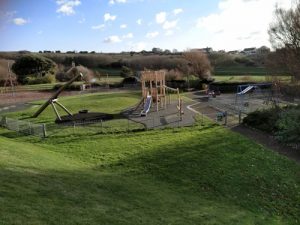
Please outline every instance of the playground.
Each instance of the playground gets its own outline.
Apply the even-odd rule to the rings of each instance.
[[[116,91],[92,93],[82,93],[71,96],[62,96],[66,92],[54,93],[41,100],[28,103],[21,111],[4,113],[11,129],[0,128],[1,156],[0,160],[2,189],[0,221],[6,224],[56,224],[58,220],[62,224],[174,224],[197,224],[214,223],[228,225],[244,223],[271,225],[275,224],[286,225],[299,224],[299,165],[283,156],[273,152],[252,140],[221,126],[216,127],[217,118],[226,108],[223,104],[233,104],[236,94],[222,94],[214,97],[202,92],[184,93],[163,85],[163,74],[145,77],[145,85],[138,91]],[[63,124],[57,121],[65,116],[76,115],[93,116],[93,113],[103,113],[113,117],[94,121],[75,118]],[[47,133],[46,137],[28,135],[40,130]],[[68,114],[63,108],[67,109],[72,115]],[[279,185],[279,180],[286,185]],[[41,111],[37,117],[32,116]],[[217,110],[217,103],[221,108]]]

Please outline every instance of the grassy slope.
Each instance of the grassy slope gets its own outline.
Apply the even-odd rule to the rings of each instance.
[[[179,130],[155,131],[122,135],[102,135],[48,139],[42,141],[28,137],[16,137],[5,130],[0,130],[1,155],[0,164],[0,214],[1,224],[196,224],[299,224],[299,203],[300,167],[294,163],[265,149],[242,137],[220,127],[198,127]]]

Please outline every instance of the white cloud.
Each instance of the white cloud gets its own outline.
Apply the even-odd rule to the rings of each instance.
[[[147,43],[143,42],[139,42],[135,43],[131,43],[130,46],[131,51],[134,51],[139,52],[143,50],[145,50],[145,49],[147,45]]]
[[[122,36],[123,39],[129,39],[133,38],[133,34],[132,33],[128,33],[128,34]]]
[[[127,28],[127,24],[124,24],[120,25],[120,28],[123,29]]]
[[[163,29],[167,30],[171,29],[176,28],[178,21],[179,20],[175,20],[173,21],[166,21],[163,25]]]
[[[104,16],[104,21],[110,21],[108,20],[114,21],[117,17],[118,16],[112,15],[109,13],[105,13]]]
[[[183,9],[179,8],[173,10],[174,15],[177,15],[183,12]]]
[[[105,26],[105,24],[99,24],[101,25],[97,25],[90,27],[94,30],[100,30],[104,28]]]
[[[29,21],[25,19],[21,18],[14,18],[13,21],[14,24],[20,26],[27,24]]]
[[[150,32],[146,34],[146,37],[149,38],[154,38],[158,36],[159,34],[160,33],[156,31],[154,32]]]
[[[109,4],[112,5],[114,5],[116,3],[125,3],[128,1],[126,0],[109,0]]]
[[[174,33],[174,31],[172,30],[168,30],[165,32],[165,36],[172,36]]]
[[[142,19],[139,19],[135,22],[139,25],[142,25]]]
[[[59,7],[56,11],[57,13],[61,13],[68,16],[74,14],[75,14],[75,12],[74,7],[78,6],[82,3],[81,2],[80,0],[57,0],[56,2]]]
[[[104,42],[107,43],[117,43],[121,42],[121,38],[120,40],[119,36],[115,35],[111,36],[110,36],[104,39]]]
[[[166,14],[167,16],[166,12],[161,12],[157,14],[156,15],[156,22],[159,24],[163,24],[166,20]]]
[[[214,44],[218,48],[223,49],[226,43],[229,49],[231,48],[243,48],[249,46],[268,45],[268,36],[267,31],[273,19],[273,14],[276,2],[283,7],[291,7],[287,0],[221,0],[219,3],[219,13],[211,14],[205,17],[198,18],[197,23],[197,27],[202,31],[208,32],[211,37],[210,43]]]

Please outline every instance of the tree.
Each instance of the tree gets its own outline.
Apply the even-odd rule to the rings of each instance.
[[[275,22],[271,23],[268,31],[270,39],[271,44],[276,50],[280,50],[281,57],[279,57],[286,65],[289,71],[295,80],[300,80],[300,0],[296,0],[293,8],[287,10],[280,8],[276,7],[275,14]]]
[[[189,74],[193,74],[197,76],[202,80],[206,79],[206,80],[210,79],[211,75],[212,68],[209,60],[206,54],[196,51],[188,51],[190,52],[185,52],[183,53],[183,57],[186,61],[187,62],[183,69],[183,71]]]
[[[27,55],[25,55],[18,58],[12,66],[13,73],[14,72],[17,76],[18,82],[24,84],[28,76],[34,77],[36,78],[45,76],[50,73],[50,74],[54,74],[55,72],[56,65],[53,61],[49,59],[44,57],[31,54]]]

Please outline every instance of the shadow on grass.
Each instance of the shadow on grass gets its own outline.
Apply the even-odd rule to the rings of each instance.
[[[259,213],[263,212],[267,215],[282,216],[299,222],[300,214],[299,210],[300,206],[300,179],[299,166],[285,158],[267,150],[242,136],[226,130],[221,127],[215,127],[213,133],[197,132],[189,138],[184,140],[179,138],[171,144],[160,146],[150,151],[145,151],[110,165],[97,167],[94,169],[99,170],[107,169],[110,171],[124,171],[124,176],[128,173],[138,175],[146,174],[156,180],[170,184],[179,190],[194,193],[195,196],[199,195],[213,201],[220,201],[227,204],[232,204],[255,213]]]
[[[85,224],[118,224],[123,225],[130,224],[192,224],[243,224],[249,222],[253,224],[274,224],[275,218],[267,218],[260,214],[254,214],[229,203],[224,203],[217,200],[209,200],[199,194],[177,190],[176,186],[171,186],[165,183],[154,180],[147,176],[124,176],[120,174],[108,174],[91,171],[41,171],[28,168],[17,168],[11,169],[0,169],[1,184],[0,191],[0,224],[7,224],[23,225],[30,224],[58,224],[62,225]]]

